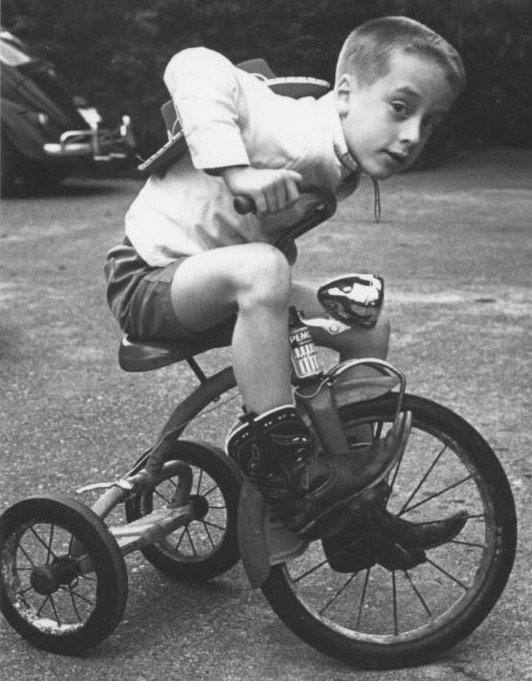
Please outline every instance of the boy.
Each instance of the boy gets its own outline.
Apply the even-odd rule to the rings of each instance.
[[[412,164],[464,85],[464,68],[456,51],[427,27],[404,17],[388,17],[367,22],[348,36],[338,60],[334,90],[319,99],[293,99],[276,95],[261,80],[234,67],[223,56],[203,48],[188,49],[172,57],[164,77],[175,105],[190,153],[174,162],[163,176],[151,176],[127,213],[125,242],[110,251],[106,267],[109,303],[123,330],[139,339],[176,339],[204,334],[226,334],[232,345],[234,371],[247,414],[228,437],[227,449],[251,481],[262,491],[288,526],[303,536],[311,536],[331,507],[340,508],[385,478],[397,459],[408,430],[405,417],[381,442],[363,447],[356,453],[317,454],[314,439],[294,408],[290,377],[287,312],[291,303],[310,316],[324,315],[313,287],[292,280],[288,258],[271,245],[282,225],[290,224],[290,208],[296,203],[302,183],[324,186],[337,193],[347,180],[364,174],[381,181]],[[354,328],[332,337],[317,329],[314,341],[340,351],[340,357],[386,357],[390,325],[384,315],[373,330]],[[457,529],[454,518],[426,528],[431,542],[443,540]],[[238,216],[232,204],[236,195],[251,197],[257,207],[256,215]],[[416,526],[412,541],[425,542],[424,527]]]

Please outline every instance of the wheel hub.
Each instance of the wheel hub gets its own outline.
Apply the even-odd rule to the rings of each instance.
[[[66,556],[57,558],[49,565],[41,566],[34,568],[30,577],[30,583],[37,593],[44,595],[49,595],[58,590],[60,586],[69,584],[77,577],[77,565],[75,561]]]
[[[198,520],[202,520],[207,514],[209,510],[209,504],[207,500],[204,496],[198,495],[191,495],[189,498],[189,502],[193,504],[195,518]]]

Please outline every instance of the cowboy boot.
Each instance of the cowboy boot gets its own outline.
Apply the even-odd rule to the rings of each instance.
[[[406,549],[421,549],[426,550],[435,548],[452,540],[461,532],[467,521],[467,512],[460,511],[440,520],[433,520],[419,523],[411,522],[392,514],[388,510],[384,509],[375,512],[372,520],[380,535],[386,539],[390,540]]]
[[[375,508],[369,513],[347,523],[342,530],[333,536],[322,540],[324,552],[332,569],[339,572],[355,572],[372,566],[377,562],[390,569],[408,569],[425,560],[425,551],[442,545],[452,540],[461,532],[467,521],[467,512],[460,511],[444,519],[419,523],[410,522],[390,513],[386,508]]]
[[[401,454],[409,431],[411,415],[402,414],[396,427],[390,429],[385,438],[356,449],[356,453],[350,451],[331,454],[320,451],[314,436],[292,405],[273,409],[259,416],[248,414],[241,419],[244,423],[235,427],[228,436],[227,450],[253,485],[257,487],[271,504],[277,516],[292,531],[307,539],[314,539],[331,532],[331,526],[337,526],[337,519],[345,512],[344,524],[350,516],[347,509],[352,505],[363,504],[367,495],[371,498],[372,488],[385,478]]]

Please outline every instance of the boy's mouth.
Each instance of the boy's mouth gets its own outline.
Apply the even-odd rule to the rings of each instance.
[[[403,165],[407,162],[408,155],[390,151],[391,150],[385,150],[385,153],[398,165]]]

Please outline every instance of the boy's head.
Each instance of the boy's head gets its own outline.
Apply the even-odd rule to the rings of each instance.
[[[378,179],[384,179],[412,164],[422,151],[433,129],[443,118],[465,85],[465,72],[459,54],[446,41],[426,26],[406,17],[384,17],[366,22],[351,33],[344,43],[337,62],[335,89],[336,101],[349,151],[356,159],[364,172]]]

